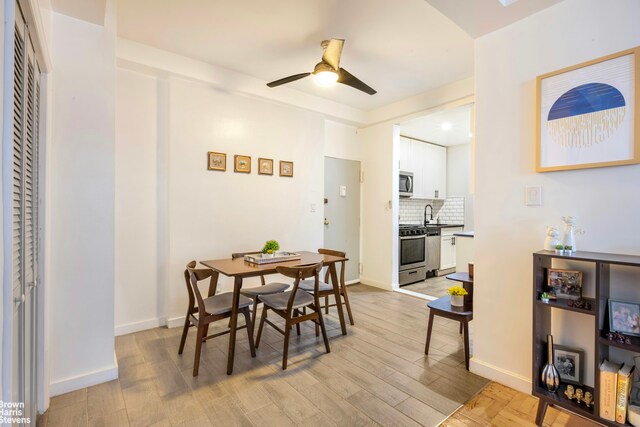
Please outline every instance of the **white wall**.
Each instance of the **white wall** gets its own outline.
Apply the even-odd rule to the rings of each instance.
[[[361,161],[363,156],[363,147],[361,141],[358,137],[358,129],[353,126],[330,120],[324,120],[324,156],[350,160]]]
[[[464,224],[466,230],[473,230],[474,225],[473,220],[473,198],[470,192],[471,154],[470,144],[461,144],[447,147],[447,197],[464,197]]]
[[[157,156],[158,134],[158,82],[156,78],[118,68],[117,75],[116,110],[115,180],[115,322],[117,335],[159,326],[164,313],[162,288],[158,286],[158,178]]]
[[[51,377],[53,395],[117,377],[117,368],[114,363],[113,310],[114,290],[114,175],[115,107],[115,32],[113,28],[97,26],[58,14],[53,15],[52,51],[54,60],[52,119],[52,138],[50,150],[49,194],[50,226],[48,233],[50,251],[48,260],[50,267]]]
[[[640,11],[640,2],[629,0],[606,2],[595,0],[567,0],[476,41],[476,79],[475,216],[475,248],[476,282],[473,371],[530,392],[531,360],[531,286],[532,252],[542,249],[546,225],[561,225],[560,215],[574,214],[585,234],[577,237],[578,250],[639,254],[640,250],[637,228],[637,214],[640,210],[638,183],[640,179],[640,165],[535,174],[535,76],[632,47],[640,45],[640,27],[636,24]],[[591,318],[583,316],[576,320],[561,316],[568,333],[557,338],[555,342],[592,349],[593,327]],[[525,185],[543,185],[543,207],[527,207],[522,203]]]

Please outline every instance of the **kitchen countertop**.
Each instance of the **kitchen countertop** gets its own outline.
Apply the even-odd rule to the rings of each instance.
[[[464,224],[438,224],[434,223],[433,224],[429,224],[425,225],[428,227],[439,228],[451,228],[464,227]]]
[[[474,231],[467,231],[465,232],[458,232],[453,234],[453,236],[462,237],[469,237],[473,238],[474,236]]]

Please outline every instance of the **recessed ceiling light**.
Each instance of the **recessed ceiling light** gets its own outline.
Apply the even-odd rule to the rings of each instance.
[[[452,124],[449,122],[443,122],[441,126],[442,130],[447,131],[451,130],[452,128]]]
[[[504,7],[508,6],[514,3],[519,0],[498,0]]]

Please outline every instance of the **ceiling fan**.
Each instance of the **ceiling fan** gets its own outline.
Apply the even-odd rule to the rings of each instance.
[[[331,39],[322,41],[321,46],[324,50],[322,60],[316,64],[313,72],[302,73],[290,76],[268,83],[267,86],[274,87],[292,82],[303,78],[313,74],[317,82],[322,85],[329,85],[336,82],[347,85],[371,95],[378,92],[339,66],[341,54],[344,43],[344,39]]]

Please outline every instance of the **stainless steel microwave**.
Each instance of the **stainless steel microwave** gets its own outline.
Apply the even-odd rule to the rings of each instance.
[[[399,197],[413,197],[414,184],[413,173],[404,171],[400,171],[399,176]]]

